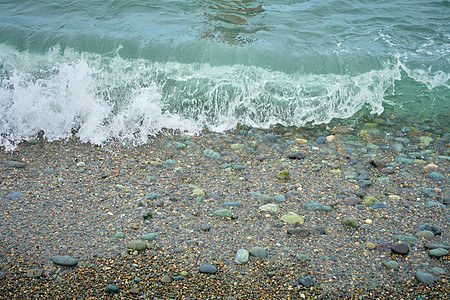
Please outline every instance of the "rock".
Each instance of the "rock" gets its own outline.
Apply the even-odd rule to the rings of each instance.
[[[119,289],[116,285],[110,284],[106,287],[105,292],[108,293],[118,293],[119,291]]]
[[[353,228],[359,228],[360,225],[359,224],[356,220],[351,217],[345,217],[341,222],[343,226]]]
[[[399,236],[398,235],[397,240],[399,240],[403,242],[414,244],[416,244],[420,242],[419,239],[413,236],[407,235],[403,235],[405,236]]]
[[[181,253],[185,251],[186,249],[182,247],[175,247],[173,251],[175,252],[173,253]]]
[[[425,207],[437,207],[435,206],[444,208],[447,206],[443,204],[438,202],[433,201],[429,201],[425,203]]]
[[[173,145],[175,148],[180,150],[185,148],[186,146],[186,145],[180,142],[174,142]]]
[[[320,136],[322,137],[317,138],[316,141],[317,144],[323,144],[327,143],[327,141],[326,137]]]
[[[434,234],[434,233],[428,230],[424,230],[417,232],[415,235],[416,237],[420,239],[420,238],[429,239],[433,239],[435,235]]]
[[[259,207],[259,210],[274,213],[279,213],[280,211],[280,209],[278,205],[276,204],[270,203]]]
[[[192,195],[197,196],[205,196],[205,191],[203,189],[199,188],[194,188],[192,192]]]
[[[435,180],[440,181],[445,179],[445,176],[442,174],[438,172],[434,172],[430,173],[427,177],[432,179]]]
[[[290,235],[295,235],[301,237],[305,237],[309,236],[311,232],[310,231],[309,229],[305,228],[295,227],[297,228],[288,228],[287,230],[287,234]]]
[[[17,168],[25,168],[27,164],[23,162],[14,161],[10,161],[6,164],[10,167]]]
[[[310,202],[305,205],[305,209],[307,210],[314,211],[324,211],[328,212],[332,211],[332,208],[330,206],[315,202]]]
[[[211,225],[207,224],[202,224],[201,227],[202,230],[205,231],[209,231],[211,229]]]
[[[314,282],[312,278],[308,276],[306,276],[304,277],[299,279],[298,282],[301,285],[306,287],[307,288],[308,288],[314,285]]]
[[[385,174],[393,174],[395,170],[393,169],[395,168],[390,167],[386,167],[382,169],[380,169],[381,174],[382,173]]]
[[[427,249],[433,249],[442,248],[448,250],[450,250],[450,245],[441,244],[429,243],[425,243],[424,246]]]
[[[245,145],[244,144],[236,143],[235,144],[231,144],[230,147],[233,150],[237,150],[244,149],[245,147]]]
[[[32,278],[37,278],[41,277],[44,273],[44,269],[29,269],[27,273],[27,277]]]
[[[246,169],[246,165],[245,165],[241,163],[235,163],[237,164],[233,165],[233,169],[238,171],[242,171],[242,170]]]
[[[400,244],[395,244],[391,246],[391,252],[395,254],[402,255],[406,255],[408,254],[410,250],[408,244],[404,243],[398,243]]]
[[[293,152],[295,153],[291,153],[287,154],[287,158],[294,160],[298,160],[306,158],[305,157],[305,155],[303,153],[299,152]]]
[[[378,169],[379,170],[386,168],[386,166],[384,162],[380,160],[371,160],[370,163],[372,165]]]
[[[429,256],[439,258],[443,256],[446,256],[449,252],[448,250],[441,248],[435,248],[437,249],[433,249],[428,252]]]
[[[389,261],[383,261],[382,263],[386,268],[391,269],[397,269],[401,266],[400,265],[398,262],[391,260]]]
[[[390,207],[383,203],[379,202],[378,202],[376,203],[375,203],[371,206],[369,207],[372,209],[389,209]]]
[[[154,216],[153,215],[151,211],[145,211],[142,215],[144,219],[145,220],[150,219]]]
[[[292,212],[288,212],[288,213],[282,216],[281,217],[280,219],[284,222],[289,224],[300,223],[298,224],[303,224],[304,222],[303,218],[296,214],[297,213]]]
[[[365,244],[367,248],[372,250],[376,248],[376,244],[371,242],[366,242],[366,244]]]
[[[249,249],[249,255],[255,257],[267,258],[268,256],[268,254],[266,250],[260,247],[251,247],[253,248]]]
[[[183,280],[186,278],[183,276],[174,276],[173,275],[172,280],[176,281]]]
[[[428,230],[432,232],[435,236],[437,235],[441,235],[442,233],[442,231],[440,227],[435,225],[431,225],[431,226],[427,223],[425,223],[421,225],[420,224],[419,229],[424,230]]]
[[[433,198],[438,196],[440,194],[433,188],[424,188],[423,190],[422,188],[422,193],[423,193],[428,197]]]
[[[203,155],[209,158],[217,160],[221,159],[221,155],[218,153],[212,150],[208,149],[207,149],[203,151]]]
[[[146,199],[152,200],[160,198],[164,197],[162,196],[164,195],[157,193],[150,193],[146,195],[146,197],[145,195]]]
[[[128,244],[127,248],[133,251],[144,252],[147,248],[148,247],[146,242],[142,241],[133,241]]]
[[[376,203],[380,201],[376,198],[372,196],[367,196],[363,198],[363,202],[365,206],[370,207]]]
[[[78,263],[78,261],[70,256],[55,256],[52,258],[52,262],[56,265],[58,265],[66,267],[73,267],[77,265]]]
[[[326,235],[326,228],[324,226],[320,225],[312,225],[311,228],[311,234],[318,235]]]
[[[214,274],[218,272],[217,268],[214,265],[210,264],[204,264],[199,268],[199,272],[202,273],[210,274]]]
[[[311,260],[310,256],[302,254],[297,254],[297,256],[296,256],[298,261],[302,262],[306,262],[311,261]]]
[[[290,179],[290,175],[288,171],[286,170],[282,170],[284,171],[280,171],[277,176],[278,179],[281,180],[286,180]]]
[[[280,195],[277,195],[273,197],[273,201],[277,202],[278,203],[282,203],[286,201],[286,197],[284,195],[278,194]]]
[[[415,273],[415,278],[421,283],[427,284],[428,285],[433,285],[435,281],[434,277],[431,273],[424,271],[423,271],[420,270]]]
[[[152,241],[156,239],[157,234],[155,233],[147,233],[149,234],[145,234],[141,235],[141,239],[147,241]]]
[[[231,218],[232,216],[232,212],[230,210],[226,209],[219,209],[221,210],[217,210],[213,212],[213,214],[219,217],[227,218]]]
[[[257,198],[258,202],[263,203],[268,203],[272,201],[274,199],[270,196],[265,194],[257,194]]]
[[[354,132],[354,129],[348,126],[336,126],[332,128],[331,127],[330,133],[333,134],[349,134]]]
[[[440,275],[444,275],[448,272],[442,268],[438,267],[433,267],[431,270],[433,274]]]
[[[160,282],[164,283],[168,283],[172,282],[172,278],[166,274],[162,276],[160,280]]]
[[[245,249],[239,249],[237,252],[235,259],[235,262],[239,264],[244,264],[248,262],[249,256],[249,251],[248,251]]]
[[[6,196],[7,199],[18,199],[22,197],[22,193],[20,192],[13,192]]]
[[[243,206],[242,203],[234,201],[227,201],[223,203],[222,206],[227,207],[241,207]]]
[[[345,202],[343,203],[347,205],[351,205],[353,206],[357,205],[361,203],[361,200],[359,198],[355,197],[346,197],[347,198],[344,198],[343,202]]]

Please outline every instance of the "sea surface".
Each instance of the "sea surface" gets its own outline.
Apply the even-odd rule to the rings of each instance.
[[[207,0],[203,1],[161,0],[0,0],[0,146],[13,150],[19,142],[41,136],[50,141],[76,136],[82,141],[100,145],[112,140],[144,142],[165,127],[195,134],[205,128],[219,132],[234,128],[239,124],[262,128],[276,124],[299,126],[327,123],[336,119],[348,119],[362,111],[368,114],[381,114],[387,107],[397,114],[411,115],[420,120],[428,120],[445,127],[450,117],[450,1],[425,0],[318,0],[304,1],[282,0]]]

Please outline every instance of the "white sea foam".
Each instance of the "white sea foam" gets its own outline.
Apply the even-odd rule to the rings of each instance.
[[[385,95],[393,92],[394,83],[401,78],[402,69],[410,77],[432,89],[437,86],[448,86],[449,75],[444,72],[432,72],[418,69],[410,69],[399,59],[381,69],[354,75],[287,73],[240,65],[228,66],[212,66],[208,64],[157,63],[142,59],[124,59],[116,55],[109,57],[55,48],[43,55],[20,52],[2,44],[0,52],[0,146],[12,151],[20,141],[32,139],[41,133],[50,141],[77,136],[81,141],[101,145],[111,140],[127,140],[137,143],[145,143],[149,137],[168,127],[195,134],[206,127],[216,131],[223,131],[234,127],[239,123],[265,128],[276,123],[299,126],[309,122],[315,124],[326,123],[335,118],[348,118],[367,105],[371,108],[371,113],[382,113]]]

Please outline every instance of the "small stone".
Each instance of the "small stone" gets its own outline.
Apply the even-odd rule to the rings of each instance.
[[[297,227],[295,228],[291,228],[287,229],[287,234],[290,235],[295,235],[301,237],[306,237],[310,235],[311,233],[310,229]]]
[[[136,251],[141,252],[145,251],[147,248],[148,247],[146,242],[142,241],[133,241],[129,243],[127,247],[129,249],[132,251]]]
[[[260,247],[251,247],[253,248],[249,249],[249,255],[255,257],[267,258],[268,256],[268,254],[266,250]]]
[[[151,211],[145,211],[142,216],[143,216],[144,220],[150,219],[154,216],[153,215]]]
[[[284,222],[289,224],[300,223],[298,224],[303,224],[304,222],[303,218],[296,214],[297,213],[292,212],[288,212],[288,213],[282,216],[281,217],[280,219]]]
[[[108,293],[118,293],[119,291],[119,289],[116,285],[110,284],[106,287],[105,292]]]
[[[210,274],[214,274],[218,272],[217,268],[214,265],[210,264],[204,264],[199,268],[199,272],[202,273]]]
[[[380,201],[376,198],[372,196],[367,196],[363,198],[363,202],[365,206],[370,207],[376,203]]]
[[[307,210],[314,211],[322,211],[331,212],[332,210],[332,208],[330,206],[315,202],[310,202],[305,205],[305,209]]]
[[[73,267],[77,265],[78,263],[78,261],[70,256],[54,256],[52,259],[53,263],[56,265],[58,265],[68,267]]]
[[[278,179],[281,180],[286,180],[290,179],[290,175],[289,171],[285,170],[284,170],[280,172],[279,172],[277,176]]]
[[[27,273],[27,277],[32,278],[37,278],[41,277],[44,273],[44,269],[30,269]]]
[[[424,230],[417,232],[415,235],[416,237],[420,239],[420,238],[429,239],[433,239],[435,235],[434,234],[434,233],[428,230]]]
[[[26,167],[26,163],[15,161],[11,161],[6,164],[10,167],[19,168],[24,168]]]
[[[448,250],[441,248],[437,248],[429,251],[429,256],[439,258],[444,256],[448,254],[449,252]]]
[[[149,233],[141,235],[141,239],[147,241],[152,241],[156,239],[157,234],[155,233]]]
[[[249,255],[249,251],[248,251],[245,249],[239,249],[237,252],[235,259],[235,262],[239,264],[244,264],[248,262]]]
[[[213,214],[219,217],[227,218],[231,218],[232,216],[232,212],[230,210],[226,209],[219,209],[221,210],[217,210],[213,212]]]
[[[391,252],[395,254],[402,255],[407,255],[409,252],[409,246],[405,243],[398,243],[400,244],[396,244],[392,246],[391,247]]]
[[[296,256],[298,261],[302,262],[306,262],[311,261],[311,260],[310,256],[302,254],[297,254],[297,256]]]
[[[403,235],[405,236],[398,236],[397,239],[403,242],[414,244],[416,244],[420,242],[421,241],[417,238],[413,236],[407,235]]]
[[[207,224],[202,224],[201,226],[201,230],[205,231],[209,231],[211,229],[211,225]]]
[[[322,137],[319,137],[316,141],[317,144],[325,144],[327,141],[326,137],[320,136]]]
[[[122,239],[125,238],[125,234],[122,232],[118,232],[113,236],[116,238]]]
[[[444,275],[448,272],[442,268],[438,267],[433,267],[431,270],[433,274],[440,275]]]
[[[270,203],[259,207],[259,210],[274,213],[279,213],[280,211],[280,209],[278,205],[273,203]]]
[[[221,155],[218,153],[212,150],[208,149],[207,149],[203,151],[203,155],[212,159],[218,160],[221,159]]]
[[[415,278],[420,282],[429,285],[433,285],[435,281],[434,277],[431,273],[424,271],[423,271],[420,270],[415,273]]]
[[[186,249],[182,247],[177,247],[173,249],[174,253],[181,253],[185,251]]]
[[[311,277],[307,276],[304,277],[299,279],[298,282],[301,285],[306,287],[307,288],[308,288],[314,285],[313,279]]]
[[[168,283],[172,282],[172,278],[166,274],[162,276],[160,280],[160,282],[164,283]]]
[[[241,207],[243,206],[242,203],[234,201],[227,201],[223,203],[222,206],[229,207]]]
[[[427,177],[428,177],[434,180],[440,181],[445,179],[445,176],[442,174],[438,172],[434,172],[430,173]]]
[[[5,278],[6,277],[6,273],[5,272],[1,272],[0,270],[0,280]]]
[[[400,266],[401,265],[397,262],[392,260],[390,261],[383,261],[382,263],[386,268],[391,269],[398,269]]]
[[[291,153],[287,154],[287,158],[294,160],[300,160],[305,158],[305,155],[303,153],[299,152],[293,152],[295,153]]]
[[[366,242],[366,246],[367,248],[372,250],[376,248],[376,244],[371,242]]]
[[[356,220],[351,217],[345,217],[341,222],[343,226],[348,227],[355,228],[359,228],[360,225],[359,224]]]
[[[378,169],[379,170],[386,168],[386,166],[384,162],[380,160],[371,160],[370,163],[372,165]]]
[[[448,250],[450,250],[450,245],[441,244],[429,243],[425,243],[424,246],[427,249],[433,249],[442,248]]]

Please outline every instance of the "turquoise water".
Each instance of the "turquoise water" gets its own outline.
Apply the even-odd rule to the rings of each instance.
[[[36,137],[40,132],[49,140],[65,139],[75,134],[83,141],[101,145],[111,139],[143,141],[163,128],[171,128],[194,133],[206,128],[217,131],[227,130],[241,124],[264,128],[278,123],[297,126],[327,123],[334,119],[347,119],[363,108],[371,114],[380,114],[388,106],[396,112],[417,115],[418,119],[448,120],[450,112],[449,68],[450,50],[450,1],[420,1],[402,0],[380,1],[359,0],[349,1],[278,1],[224,0],[190,1],[89,0],[65,1],[44,0],[38,1],[0,1],[0,145],[12,150],[18,142]]]

